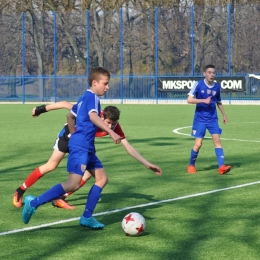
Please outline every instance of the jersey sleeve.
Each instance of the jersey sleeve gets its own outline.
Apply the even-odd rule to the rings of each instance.
[[[221,88],[220,84],[218,84],[219,86],[219,91],[217,91],[216,96],[216,102],[218,103],[222,103],[221,96]]]
[[[73,105],[73,106],[70,112],[72,114],[76,117],[77,117],[77,104]]]
[[[125,135],[119,123],[118,122],[115,128],[114,127],[114,132],[118,134],[121,138],[122,139],[126,138],[125,137]]]
[[[99,115],[101,109],[100,108],[100,104],[98,96],[93,93],[90,91],[86,91],[86,94],[82,97],[84,98],[79,99],[77,106],[78,114],[81,113],[81,114],[84,113],[86,117],[86,113],[89,116],[92,112],[96,112]],[[79,112],[80,111],[82,112]]]
[[[195,82],[193,86],[189,92],[188,95],[191,96],[196,97],[198,83],[200,82],[196,81],[198,82]]]
[[[99,128],[98,127],[97,133],[96,131],[95,137],[103,137],[108,135],[108,133]]]

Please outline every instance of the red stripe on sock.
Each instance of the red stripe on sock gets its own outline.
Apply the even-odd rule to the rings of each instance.
[[[39,167],[37,168],[28,176],[24,182],[24,183],[21,187],[21,189],[25,190],[25,189],[30,187],[39,179],[43,176],[40,172]],[[25,186],[27,187],[24,187]]]

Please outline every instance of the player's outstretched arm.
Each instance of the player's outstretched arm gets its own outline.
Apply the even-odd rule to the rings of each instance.
[[[223,122],[225,125],[228,121],[224,108],[222,104],[223,103],[217,103],[217,106],[220,111],[221,111],[223,118]]]
[[[151,163],[144,158],[132,145],[128,142],[126,138],[125,138],[121,140],[121,143],[124,148],[128,154],[144,165],[146,167],[151,170],[155,172],[155,174],[160,175],[162,174],[162,169],[158,166]]]
[[[90,112],[90,119],[94,125],[95,124],[98,127],[104,131],[108,133],[114,142],[115,144],[119,144],[121,141],[121,137],[117,134],[105,124],[103,120],[98,116],[96,112],[92,112],[91,114]]]
[[[52,110],[62,109],[66,108],[65,109],[71,110],[73,106],[74,105],[66,101],[61,101],[56,103],[51,104],[38,106],[33,108],[32,111],[32,115],[33,117],[37,117],[41,114]]]

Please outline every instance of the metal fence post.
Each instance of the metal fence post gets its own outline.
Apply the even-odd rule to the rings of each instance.
[[[155,10],[155,84],[156,90],[155,88],[156,94],[156,104],[158,104],[158,61],[159,63],[158,58],[158,48],[159,50],[158,41],[158,35],[159,37],[158,32],[158,7],[156,7]]]
[[[89,37],[89,12],[90,11],[86,10],[86,69],[87,79],[90,71],[90,54]],[[87,81],[87,88],[89,87],[88,80]]]
[[[22,39],[21,43],[22,43],[21,49],[22,53],[22,77],[21,82],[22,80],[22,102],[24,105],[25,101],[25,48],[24,44],[25,46],[24,37],[24,12],[22,12],[22,33],[21,35]]]
[[[232,65],[231,67],[232,59],[231,48],[231,44],[232,38],[231,40],[232,35],[231,28],[231,7],[229,3],[228,6],[228,73],[231,74],[232,72]]]
[[[124,66],[124,59],[123,54],[124,56],[123,50],[124,46],[123,37],[123,11],[121,7],[120,9],[120,94],[121,104],[123,104],[123,100],[124,96],[123,86]]]
[[[55,104],[57,100],[57,65],[56,61],[57,55],[56,45],[57,39],[56,40],[57,35],[56,28],[56,11],[54,11],[54,26],[53,30],[54,36],[54,49],[53,47],[54,51],[54,100]]]
[[[190,33],[191,41],[191,73],[193,77],[194,75],[194,40],[195,36],[194,27],[194,6],[191,6],[191,35]]]

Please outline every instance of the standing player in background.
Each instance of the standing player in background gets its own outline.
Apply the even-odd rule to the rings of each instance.
[[[192,129],[192,136],[195,137],[195,143],[191,151],[189,167],[188,165],[187,169],[188,173],[192,174],[196,173],[195,163],[204,138],[207,130],[208,130],[212,137],[214,143],[215,149],[215,153],[217,158],[218,164],[218,174],[224,174],[230,171],[231,167],[224,164],[224,154],[220,139],[222,131],[219,127],[218,122],[218,118],[216,106],[217,106],[222,114],[224,124],[228,123],[228,120],[221,102],[221,96],[220,94],[221,88],[220,84],[214,81],[215,77],[215,65],[205,65],[203,74],[205,78],[202,80],[197,81],[188,94],[187,102],[190,104],[196,104],[195,112]]]

